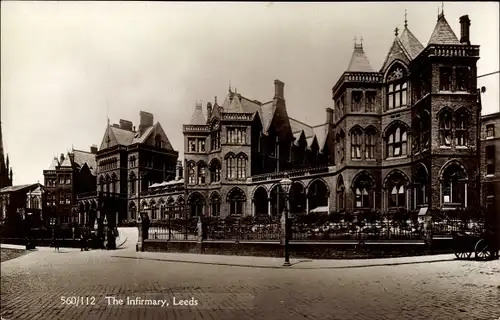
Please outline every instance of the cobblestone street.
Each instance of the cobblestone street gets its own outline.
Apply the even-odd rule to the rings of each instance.
[[[46,249],[33,252],[1,264],[1,295],[2,318],[9,319],[166,319],[228,319],[482,319],[497,320],[500,316],[500,264],[498,260],[489,262],[457,261],[357,268],[323,269],[274,269],[222,266],[111,257],[120,253],[137,254],[129,248],[115,251],[96,251],[82,252],[72,249],[61,249],[60,254]],[[105,296],[114,296],[119,299],[151,298],[168,300],[169,306],[162,307],[152,306],[141,307],[108,305]],[[199,305],[189,307],[172,305],[174,296],[177,300],[195,298]],[[61,297],[86,297],[79,300],[79,306],[63,304]],[[75,304],[76,300],[67,299],[69,303]]]

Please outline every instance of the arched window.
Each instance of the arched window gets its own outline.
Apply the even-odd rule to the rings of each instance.
[[[440,144],[442,146],[451,146],[452,134],[452,126],[451,128],[452,118],[451,114],[449,111],[445,110],[440,114],[439,119]]]
[[[196,177],[195,166],[194,162],[190,162],[187,167],[188,173],[188,183],[193,185],[196,184]]]
[[[99,191],[104,192],[105,182],[104,176],[100,176],[99,181]]]
[[[130,193],[131,195],[135,195],[136,191],[136,178],[134,172],[131,172],[129,176],[129,187]]]
[[[217,150],[220,148],[220,131],[219,124],[217,121],[213,123],[211,129],[211,149],[212,151]]]
[[[375,159],[376,135],[376,130],[372,128],[368,128],[365,132],[365,158],[368,159]]]
[[[111,193],[119,193],[118,186],[117,176],[113,173],[111,180]]]
[[[220,176],[221,166],[220,162],[216,159],[214,159],[210,164],[210,182],[213,183],[220,182]]]
[[[466,197],[467,179],[467,175],[465,171],[461,166],[456,163],[452,163],[444,169],[442,176],[442,201],[445,205],[448,204],[466,206]]]
[[[387,178],[386,185],[388,192],[388,208],[407,208],[406,189],[407,191],[407,181],[408,181],[402,173],[396,171],[389,174]]]
[[[391,110],[396,108],[403,107],[407,105],[407,81],[404,69],[401,66],[397,65],[390,71],[387,81],[388,86],[387,97],[387,109]]]
[[[221,201],[220,197],[218,193],[215,192],[211,194],[210,201],[211,216],[219,216],[220,214],[220,207]]]
[[[407,154],[407,133],[406,128],[400,125],[395,125],[388,131],[387,142],[387,158],[403,156]]]
[[[239,154],[237,158],[237,178],[240,179],[245,179],[246,177],[246,155],[242,154]]]
[[[198,184],[205,184],[206,180],[206,166],[204,162],[199,162],[198,165]]]
[[[361,150],[362,136],[362,132],[358,127],[351,132],[351,158],[356,160],[361,159]]]
[[[205,198],[200,194],[196,192],[191,195],[188,201],[190,207],[190,211],[191,217],[193,217],[202,216],[203,212],[203,208],[205,204]]]
[[[415,202],[416,206],[425,206],[428,202],[427,192],[429,182],[428,173],[426,167],[421,163],[419,163],[415,172],[413,178],[415,189]]]
[[[227,196],[227,202],[229,202],[230,208],[230,214],[233,215],[242,215],[244,212],[244,204],[246,201],[246,196],[244,192],[239,188],[232,188],[234,189],[230,190]]]
[[[468,134],[467,136],[468,130],[468,117],[466,112],[462,110],[462,112],[457,114],[456,118],[455,127],[455,132],[456,146],[463,146],[461,147],[467,146]]]
[[[265,188],[261,186],[262,187],[258,187],[254,194],[253,200],[255,208],[254,213],[255,211],[255,215],[266,215],[270,214],[268,204],[269,199],[268,198],[268,194]]]
[[[232,154],[230,154],[226,156],[226,163],[227,179],[236,179],[237,175],[237,164],[236,157]]]
[[[345,189],[344,182],[342,176],[339,176],[338,180],[337,181],[337,207],[339,211],[344,210],[345,208]]]
[[[375,186],[373,178],[365,172],[363,172],[355,178],[353,184],[353,188],[355,199],[354,207],[360,209],[367,209],[372,208],[372,192]]]
[[[105,192],[108,193],[110,192],[111,179],[109,175],[106,175],[105,182]]]

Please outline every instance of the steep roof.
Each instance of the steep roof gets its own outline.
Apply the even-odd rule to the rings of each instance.
[[[363,49],[363,48],[362,44],[355,44],[353,53],[350,62],[346,71],[349,72],[374,72],[366,55]]]
[[[72,153],[74,157],[73,160],[81,169],[86,163],[89,168],[92,174],[96,176],[96,169],[97,167],[96,162],[96,158],[95,154],[92,153],[79,150],[73,150]]]
[[[201,104],[197,104],[194,111],[189,124],[192,125],[206,125],[206,122],[205,117],[203,113],[202,106]]]
[[[311,137],[309,136],[313,135],[313,131],[312,127],[304,123],[290,117],[289,118],[289,122],[291,127],[292,133],[301,132],[299,131],[304,131],[304,133],[306,137]]]
[[[400,41],[403,46],[406,50],[412,60],[416,58],[424,49],[424,47],[408,28],[406,24],[405,27],[402,33],[399,38]]]
[[[323,150],[326,140],[328,133],[328,124],[324,124],[322,125],[321,125],[313,127],[313,131],[317,139],[320,151],[321,150]]]
[[[59,166],[59,162],[57,158],[55,156],[54,159],[53,159],[51,164],[48,170],[56,170],[56,166],[57,167]]]
[[[72,164],[69,156],[67,156],[60,165],[60,167],[72,167]]]
[[[30,184],[11,186],[5,187],[1,189],[0,188],[0,193],[4,194],[5,193],[20,191],[20,190],[27,189],[34,186],[38,186],[39,184],[37,183],[33,183],[35,184]]]
[[[441,13],[438,18],[436,25],[432,34],[427,44],[460,44],[459,40],[446,20],[443,13]]]

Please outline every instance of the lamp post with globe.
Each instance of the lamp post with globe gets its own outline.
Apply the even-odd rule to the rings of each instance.
[[[285,261],[283,266],[290,266],[289,255],[289,221],[288,212],[289,192],[293,181],[289,179],[287,174],[285,178],[280,181],[280,185],[283,190],[284,195],[285,199],[285,204],[283,212],[284,226],[284,249]]]

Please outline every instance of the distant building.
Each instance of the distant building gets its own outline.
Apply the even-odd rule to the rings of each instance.
[[[61,154],[59,158],[54,158],[49,168],[43,171],[45,182],[45,202],[43,206],[44,215],[48,218],[57,218],[58,223],[67,223],[79,221],[84,224],[83,217],[79,217],[71,210],[76,203],[76,195],[96,191],[96,159],[97,147],[91,147],[90,152],[79,150],[72,150],[65,155]]]
[[[32,220],[32,211],[26,210],[28,194],[42,187],[38,182],[34,184],[30,184],[5,187],[0,190],[0,212],[2,224],[7,225],[5,236],[11,235],[15,235],[22,227],[23,220],[28,219]],[[37,220],[39,217],[35,217]]]
[[[500,113],[495,113],[483,116],[482,115],[481,142],[481,162],[482,196],[483,203],[494,208],[500,208]]]

